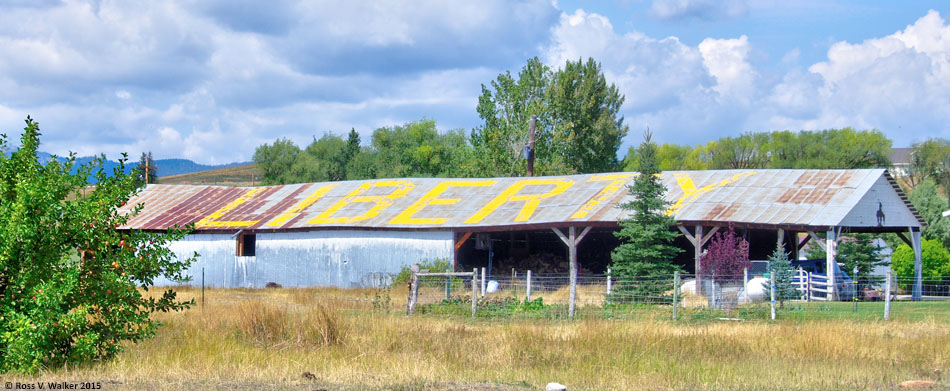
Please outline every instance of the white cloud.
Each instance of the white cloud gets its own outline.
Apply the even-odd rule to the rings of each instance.
[[[748,11],[748,6],[745,0],[653,0],[651,11],[659,18],[665,20],[688,19],[692,18],[706,20],[724,19],[735,18],[745,16]]]
[[[722,95],[731,95],[743,99],[747,99],[753,94],[755,87],[755,72],[747,61],[749,50],[748,37],[744,35],[737,39],[720,39],[706,38],[697,46],[702,55],[704,64],[709,71],[717,80],[716,90]]]
[[[829,48],[827,60],[803,69],[799,66],[799,50],[790,50],[775,69],[751,62],[750,55],[755,49],[753,40],[744,35],[737,38],[707,38],[695,47],[683,43],[674,37],[659,39],[637,33],[617,34],[606,17],[579,11],[571,15],[562,15],[561,22],[552,32],[551,46],[545,49],[549,63],[562,64],[564,60],[590,56],[601,61],[608,80],[617,84],[628,100],[621,110],[635,135],[624,141],[626,145],[637,143],[639,130],[650,126],[660,141],[692,144],[750,131],[821,129],[851,126],[861,129],[877,128],[883,131],[899,146],[908,145],[923,135],[950,137],[950,28],[937,12],[930,12],[902,31],[858,43],[838,42]]]

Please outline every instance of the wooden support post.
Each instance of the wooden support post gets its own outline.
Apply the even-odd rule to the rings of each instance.
[[[890,269],[886,270],[885,283],[885,295],[884,318],[885,321],[889,320],[890,314],[891,292],[892,277],[892,273]]]
[[[828,301],[833,301],[837,299],[836,273],[835,272],[837,264],[836,261],[836,232],[834,228],[827,230],[825,247],[826,253],[826,259],[827,293],[826,297]]]
[[[536,119],[536,115],[531,115],[529,125],[529,132],[528,136],[529,140],[529,146],[528,156],[524,156],[527,160],[527,174],[529,177],[534,176],[534,159],[535,155],[534,151],[535,147]]]
[[[784,242],[785,231],[781,228],[780,227],[777,231],[777,248],[781,248],[783,252],[785,251]]]
[[[694,249],[694,264],[697,284],[696,289],[700,289],[701,285],[702,278],[701,277],[702,273],[701,268],[702,246],[703,230],[703,226],[697,225],[695,228],[694,243],[693,241]]]
[[[478,269],[473,267],[472,276],[472,317],[475,317],[477,309],[478,293],[477,295],[478,289]]]
[[[911,228],[911,239],[913,246],[912,246],[914,253],[914,283],[912,293],[912,301],[918,301],[922,300],[922,244],[921,231],[916,229],[916,231]]]
[[[569,317],[573,318],[576,307],[576,293],[578,263],[577,258],[577,245],[586,235],[590,231],[591,227],[585,227],[583,231],[578,235],[574,226],[569,226],[568,235],[566,235],[556,228],[551,228],[568,247],[569,253],[570,277],[569,313]]]
[[[576,308],[577,284],[577,274],[578,270],[576,244],[576,234],[575,229],[572,225],[569,229],[569,239],[570,237],[569,252],[570,278],[569,311],[569,317],[573,319]]]
[[[531,270],[527,270],[526,283],[526,300],[524,301],[528,302],[531,301],[531,289],[532,287]]]

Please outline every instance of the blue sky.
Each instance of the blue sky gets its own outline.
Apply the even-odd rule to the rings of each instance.
[[[44,151],[61,154],[74,150],[81,155],[153,152],[159,158],[184,157],[204,164],[249,160],[256,146],[284,136],[304,145],[326,132],[343,134],[353,127],[368,140],[373,129],[424,118],[434,118],[443,130],[476,127],[480,122],[475,109],[481,86],[506,70],[516,71],[534,55],[556,68],[567,60],[590,56],[601,62],[608,81],[616,84],[627,99],[621,111],[631,130],[621,151],[640,140],[640,132],[649,126],[658,141],[695,144],[748,131],[822,129],[848,126],[880,129],[900,147],[932,137],[950,137],[950,1],[621,0],[610,2],[549,0],[454,2],[437,0],[354,2],[275,0],[61,1],[13,0],[0,3],[0,132],[17,135],[27,114],[41,122]]]

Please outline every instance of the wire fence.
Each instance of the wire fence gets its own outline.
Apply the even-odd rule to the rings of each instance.
[[[622,318],[664,318],[680,320],[708,319],[743,320],[786,318],[805,320],[819,319],[908,320],[934,319],[950,321],[950,276],[923,279],[921,300],[913,300],[914,278],[892,277],[889,286],[885,276],[866,276],[858,279],[840,278],[836,284],[828,284],[826,276],[799,271],[792,278],[777,282],[773,293],[770,276],[732,275],[700,276],[680,273],[647,277],[620,277],[607,274],[579,275],[573,284],[570,274],[536,274],[515,272],[483,278],[483,272],[470,273],[464,277],[454,276],[450,277],[419,274],[415,281],[416,295],[413,312],[419,314],[438,314],[486,317],[576,318],[593,317]]]

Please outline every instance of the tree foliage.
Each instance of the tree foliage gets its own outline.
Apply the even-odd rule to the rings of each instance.
[[[927,278],[946,276],[950,276],[950,253],[947,249],[940,241],[932,239],[922,240],[921,252],[922,268],[922,277]],[[914,253],[912,248],[906,244],[900,244],[891,255],[891,267],[898,277],[905,278],[915,278],[914,261]]]
[[[622,280],[643,277],[671,274],[680,269],[671,260],[683,250],[671,244],[679,234],[672,230],[676,223],[672,216],[665,214],[669,204],[664,197],[666,189],[659,177],[660,172],[656,159],[656,144],[651,141],[651,135],[648,131],[638,149],[640,157],[638,169],[639,174],[628,188],[633,199],[619,206],[624,210],[631,213],[630,217],[618,221],[621,228],[615,235],[622,243],[611,252],[612,272]],[[646,286],[639,293],[656,295],[661,292]]]
[[[775,298],[782,303],[786,301],[798,298],[800,294],[793,282],[795,271],[792,265],[787,252],[779,245],[768,259],[769,263],[769,271],[770,277],[765,286],[767,290],[771,289],[771,285],[775,283]]]
[[[619,111],[624,99],[615,85],[607,83],[599,64],[592,59],[566,62],[564,68],[553,71],[536,57],[529,60],[519,73],[517,80],[507,71],[490,83],[490,88],[483,85],[477,110],[484,123],[472,132],[471,143],[479,157],[478,176],[510,176],[525,172],[525,161],[521,159],[523,147],[527,144],[530,115],[536,115],[535,172],[540,175],[601,172],[612,171],[618,167],[617,151],[628,130]]]
[[[889,167],[890,141],[880,131],[874,130],[857,131],[851,128],[815,131],[785,131],[746,133],[736,137],[726,137],[693,147],[674,144],[665,144],[660,147],[660,156],[669,155],[669,159],[661,158],[661,169],[667,170],[740,169],[830,169]],[[631,146],[623,165],[629,170],[638,157]]]
[[[858,233],[842,239],[837,249],[838,253],[836,258],[837,262],[844,264],[844,272],[848,274],[853,274],[854,269],[857,268],[859,274],[851,276],[854,281],[858,281],[859,276],[864,281],[868,281],[871,274],[877,266],[882,266],[887,265],[887,261],[881,256],[881,248],[873,242],[876,240],[875,235],[866,233]],[[879,280],[875,278],[874,281]]]
[[[258,166],[262,172],[263,176],[261,181],[263,185],[270,185],[291,183],[292,173],[292,168],[297,156],[302,151],[291,140],[284,138],[276,140],[273,144],[265,144],[258,147],[254,153],[253,160]]]
[[[0,372],[32,372],[42,368],[108,357],[118,352],[122,341],[139,341],[154,334],[157,324],[149,315],[154,312],[185,309],[190,303],[177,300],[174,290],[168,290],[155,298],[143,295],[158,277],[179,281],[193,258],[180,261],[166,246],[169,242],[184,237],[186,230],[172,229],[162,233],[118,229],[141,210],[141,203],[125,214],[119,210],[137,190],[136,178],[123,172],[125,157],[110,177],[102,168],[103,156],[71,173],[76,160],[73,153],[64,163],[54,159],[41,164],[36,156],[40,133],[37,123],[28,117],[19,149],[7,155],[0,154],[0,321]],[[95,171],[95,188],[88,187],[87,178]],[[8,146],[5,134],[0,140],[0,149]]]
[[[711,240],[707,250],[700,259],[700,266],[704,274],[709,273],[716,282],[721,283],[734,282],[743,278],[743,270],[752,266],[749,257],[749,243],[735,233],[731,225],[727,231],[715,234]]]
[[[947,200],[939,195],[937,184],[930,178],[924,180],[911,190],[908,197],[915,208],[926,223],[922,230],[922,236],[927,239],[933,239],[941,241],[945,247],[950,247],[950,218],[943,217],[943,211],[946,210]]]
[[[151,154],[150,150],[148,153],[143,152],[136,168],[135,178],[136,184],[140,187],[146,184],[154,184],[158,183],[158,172]]]
[[[915,143],[911,152],[908,170],[908,177],[913,186],[928,179],[943,185],[946,192],[950,183],[950,141],[944,139],[934,138],[923,142]]]

